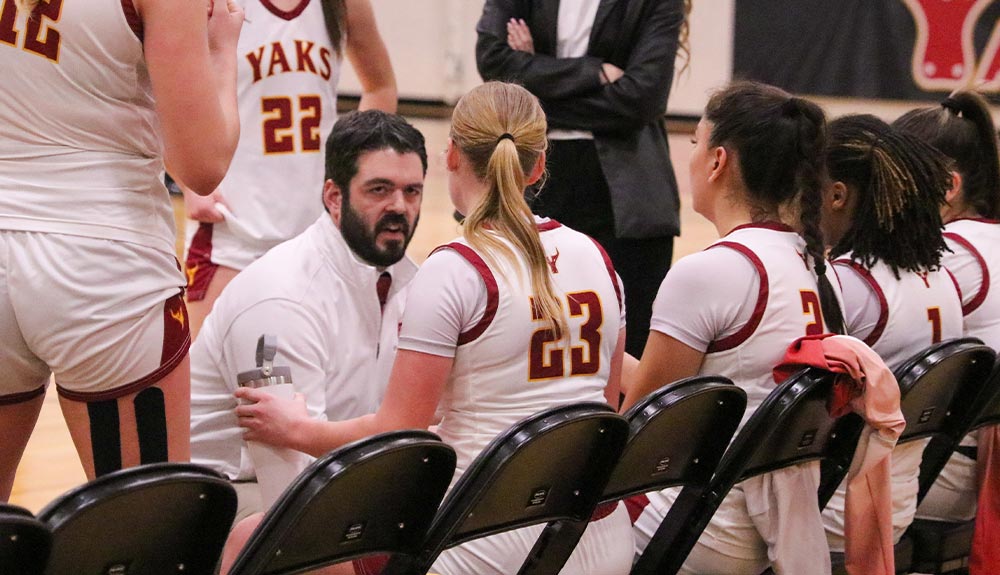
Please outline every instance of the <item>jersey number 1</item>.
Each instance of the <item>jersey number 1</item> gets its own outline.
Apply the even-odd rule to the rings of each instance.
[[[41,0],[34,10],[32,17],[28,18],[22,48],[26,51],[42,56],[54,62],[58,62],[60,42],[60,33],[55,29],[47,24],[48,21],[57,22],[60,17],[63,0]],[[14,0],[3,0],[3,5],[0,11],[0,43],[16,47],[19,34],[15,27],[17,8]]]
[[[570,346],[570,375],[591,375],[599,372],[600,362],[601,327],[603,323],[603,313],[599,297],[595,292],[587,291],[567,294],[570,317],[580,317],[586,313],[587,319],[581,326],[577,340],[586,345]],[[532,335],[529,351],[529,380],[536,380],[565,377],[564,351],[553,330],[547,327],[536,330]],[[533,319],[541,320],[534,312],[534,305],[532,301]]]

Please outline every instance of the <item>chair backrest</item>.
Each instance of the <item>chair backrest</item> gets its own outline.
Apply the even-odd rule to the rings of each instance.
[[[0,503],[0,573],[7,575],[42,575],[51,547],[51,533],[45,525],[39,521],[28,511],[17,506]]]
[[[762,402],[730,445],[707,489],[684,488],[632,571],[634,575],[676,573],[732,486],[749,477],[794,465],[835,455],[835,450],[845,447],[832,436],[836,420],[828,414],[827,403],[833,384],[834,374],[815,369],[807,369],[797,373],[781,384]]]
[[[719,376],[702,376],[683,379],[664,386],[641,399],[624,415],[629,422],[629,439],[602,495],[602,502],[613,502],[632,495],[679,485],[695,485],[706,487],[742,418],[747,402],[746,393],[726,378]],[[561,519],[548,524],[529,555],[529,561],[521,568],[520,575],[554,575],[560,572],[587,527],[587,521],[572,522]]]
[[[453,476],[456,462],[455,451],[431,432],[420,430],[404,430],[380,434],[345,446],[331,452],[314,462],[296,478],[266,515],[241,552],[230,571],[230,575],[250,575],[295,573],[375,553],[416,553]]]
[[[960,437],[972,423],[970,416],[987,381],[995,359],[995,352],[975,338],[961,338],[932,345],[909,360],[896,370],[896,377],[901,391],[901,407],[907,426],[898,441],[899,444],[944,433],[952,437]]]
[[[53,532],[53,547],[45,574],[50,575],[76,575],[86,573],[141,573],[150,575],[183,573],[187,575],[211,574],[214,570],[236,512],[236,495],[230,483],[220,475],[204,467],[182,463],[156,463],[122,470],[103,476],[72,490],[55,500],[39,513],[39,518]]]
[[[998,359],[987,383],[984,387],[982,395],[978,402],[981,407],[972,424],[971,429],[977,429],[987,426],[1000,424],[1000,359]]]
[[[634,494],[680,485],[695,484],[707,485],[742,419],[746,406],[746,393],[726,378],[719,376],[691,377],[665,386],[638,401],[624,416],[629,422],[629,439],[604,491],[601,501],[615,501]]]
[[[606,404],[591,401],[548,409],[523,420],[495,438],[471,464],[446,498],[432,524],[422,550],[412,562],[394,556],[382,575],[424,574],[444,549],[470,540],[504,531],[559,519],[586,520],[596,507],[611,472],[627,440],[629,423]]]
[[[922,501],[955,450],[970,429],[987,424],[990,419],[988,412],[996,409],[992,404],[1000,380],[992,376],[996,353],[976,338],[962,338],[936,344],[917,354],[896,372],[903,396],[901,407],[907,420],[907,427],[899,442],[905,442],[917,438],[930,438],[928,445],[924,448],[920,465],[918,501]]]

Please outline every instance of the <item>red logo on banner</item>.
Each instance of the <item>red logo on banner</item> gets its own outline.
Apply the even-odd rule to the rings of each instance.
[[[973,41],[975,26],[983,11],[995,0],[903,0],[915,20],[917,33],[912,62],[912,73],[915,83],[923,89],[948,91],[959,88],[972,87],[987,91],[994,91],[1000,88],[998,77],[1000,70],[1000,26],[995,26],[983,53],[977,62]]]

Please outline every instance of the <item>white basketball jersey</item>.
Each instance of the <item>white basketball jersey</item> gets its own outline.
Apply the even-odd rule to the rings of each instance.
[[[0,74],[3,78],[4,102],[0,109],[0,229],[52,232],[133,242],[174,253],[174,223],[167,193],[162,181],[163,167],[157,122],[141,39],[142,25],[129,0],[42,0],[31,19],[15,7],[15,0],[0,0]]]
[[[881,261],[867,269],[851,259],[849,254],[835,262],[841,274],[855,273],[869,286],[879,303],[880,313],[878,321],[871,333],[863,339],[883,360],[891,368],[895,369],[915,354],[935,343],[945,340],[962,337],[961,301],[956,283],[945,268],[923,274],[901,270],[899,280],[895,277],[890,267]],[[861,303],[845,300],[845,310]],[[847,325],[848,335],[860,335],[852,332],[852,326]]]
[[[247,17],[238,41],[238,96],[241,125],[240,140],[229,170],[219,188],[238,223],[220,223],[213,226],[211,260],[241,270],[272,247],[299,234],[312,224],[323,211],[321,196],[324,177],[324,149],[327,137],[336,119],[336,87],[340,72],[340,57],[331,42],[324,18],[321,0],[305,0],[292,12],[283,12],[266,0],[241,0]]]
[[[867,269],[848,254],[834,262],[842,279],[853,273],[871,289],[870,295],[878,301],[879,315],[872,331],[863,339],[883,360],[889,367],[895,369],[913,356],[933,344],[949,339],[962,337],[961,301],[956,283],[945,268],[923,274],[901,270],[898,280],[889,266],[880,261]],[[917,504],[919,468],[926,441],[914,441],[894,448],[891,468],[894,540],[898,540],[913,519]],[[842,483],[828,503],[822,515],[833,551],[843,552],[843,544],[846,483]],[[844,294],[846,311],[868,302],[851,300],[848,289]],[[847,335],[862,336],[848,320]]]
[[[977,274],[982,280],[973,285],[965,285],[959,279],[959,286],[962,291],[965,335],[978,338],[994,349],[1000,350],[1000,222],[994,220],[976,219],[964,219],[951,222],[945,226],[944,236],[952,253],[945,253],[943,260],[946,267],[958,266],[971,259],[979,269]],[[958,278],[966,277],[955,269],[954,272]]]
[[[760,404],[776,387],[771,370],[782,360],[789,345],[798,337],[829,332],[822,315],[816,278],[802,237],[789,228],[776,223],[739,227],[707,249],[730,249],[738,251],[752,263],[760,279],[756,304],[751,320],[741,329],[730,336],[712,342],[707,349],[700,371],[702,375],[718,374],[728,377],[747,392],[748,403],[741,427]],[[831,266],[827,267],[827,276],[835,291],[839,285]]]
[[[458,477],[478,453],[496,436],[516,422],[541,410],[562,404],[581,401],[605,401],[603,393],[610,373],[610,364],[622,324],[621,290],[609,259],[592,239],[552,221],[539,224],[540,235],[568,327],[568,339],[556,340],[546,321],[534,318],[528,267],[522,262],[515,268],[504,260],[492,261],[483,257],[461,239],[441,248],[455,250],[475,267],[487,286],[487,309],[482,319],[473,327],[460,335],[450,379],[439,408],[443,416],[437,433],[458,452]]]

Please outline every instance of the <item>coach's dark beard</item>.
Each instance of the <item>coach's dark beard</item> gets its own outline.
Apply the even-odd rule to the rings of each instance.
[[[404,256],[408,245],[419,221],[419,215],[411,228],[404,215],[400,214],[387,214],[377,221],[373,230],[366,229],[364,222],[358,213],[354,211],[349,202],[345,202],[341,215],[341,233],[351,250],[366,262],[379,267],[387,267],[396,263]],[[376,241],[378,234],[392,224],[398,225],[403,233],[405,241],[393,241],[386,243],[385,248],[380,248]]]

